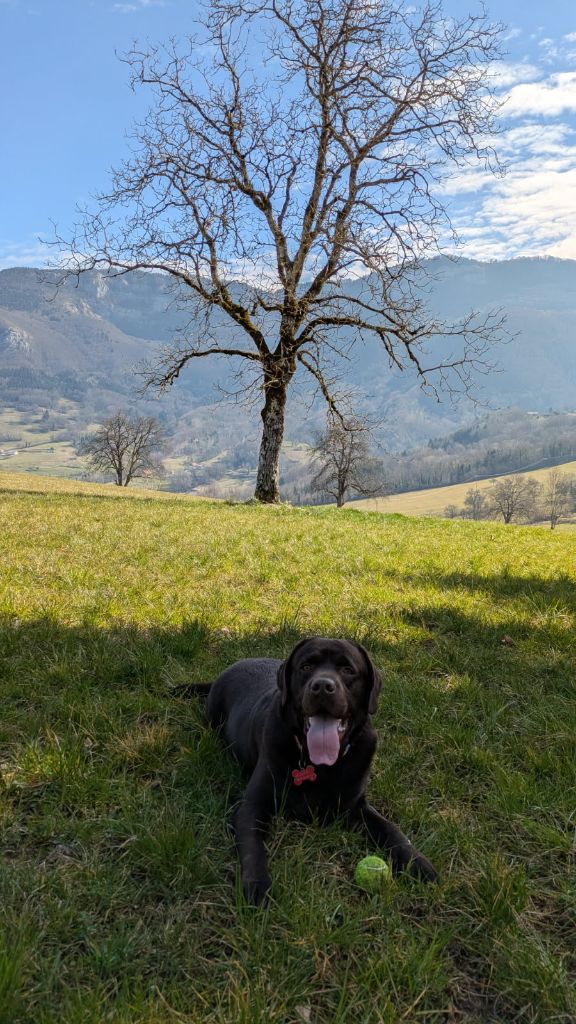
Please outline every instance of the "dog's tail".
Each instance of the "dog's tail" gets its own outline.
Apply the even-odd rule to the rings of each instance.
[[[175,696],[179,698],[199,697],[202,700],[206,700],[212,685],[210,681],[209,683],[187,683],[178,685],[172,688],[171,692]]]

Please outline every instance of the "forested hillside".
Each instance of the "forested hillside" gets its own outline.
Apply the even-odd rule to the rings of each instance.
[[[70,456],[55,468],[73,474],[81,470],[72,455],[74,441],[85,429],[122,405],[160,417],[171,439],[171,471],[176,486],[196,489],[224,481],[224,486],[249,486],[257,454],[259,419],[257,408],[243,406],[232,363],[209,358],[193,361],[166,396],[140,395],[142,365],[155,359],[162,345],[199,327],[189,323],[181,295],[172,290],[165,276],[138,272],[110,279],[95,271],[59,286],[59,272],[13,269],[0,272],[0,441],[31,441],[27,429],[34,427],[34,440],[68,445]],[[481,314],[500,308],[506,315],[507,342],[496,345],[490,357],[493,370],[477,376],[475,392],[485,407],[439,402],[422,391],[414,377],[391,369],[375,345],[353,347],[334,369],[354,391],[357,410],[380,422],[376,439],[392,454],[428,445],[397,466],[390,463],[388,473],[393,489],[434,486],[510,470],[543,458],[571,457],[570,423],[562,418],[547,424],[531,422],[528,432],[521,414],[569,411],[574,408],[576,391],[576,261],[550,259],[519,259],[501,263],[437,260],[427,264],[428,305],[441,317],[454,320],[473,309]],[[307,391],[304,381],[294,389],[288,414],[285,483],[293,489],[300,479],[303,456],[290,457],[290,452],[308,444],[324,420],[324,405]],[[518,409],[497,419],[485,416],[487,409]],[[349,282],[351,294],[359,285]]]

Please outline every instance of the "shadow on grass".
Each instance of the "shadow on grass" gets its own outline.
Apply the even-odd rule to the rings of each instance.
[[[405,581],[410,604],[403,606],[401,594],[395,607],[388,610],[356,608],[346,623],[334,623],[331,635],[353,638],[363,643],[386,671],[387,666],[405,674],[408,687],[413,671],[430,675],[430,680],[449,663],[452,670],[488,683],[504,664],[522,663],[523,670],[555,674],[561,681],[569,673],[568,654],[573,648],[576,587],[567,573],[549,579],[502,572],[492,575],[456,571],[451,573],[392,574],[396,583]],[[302,636],[325,630],[301,629],[296,619],[246,632],[210,628],[200,619],[187,620],[177,627],[117,625],[103,628],[90,622],[69,627],[50,617],[27,621],[0,614],[0,679],[8,705],[28,709],[30,721],[39,719],[59,695],[67,694],[69,715],[74,716],[74,706],[98,692],[101,698],[133,693],[152,695],[166,706],[185,691],[186,683],[208,682],[231,663],[242,658],[264,656],[284,658]],[[458,590],[493,598],[496,614],[492,617],[488,607],[458,599]],[[418,594],[416,588],[432,584],[440,598],[432,603],[427,593]],[[554,659],[549,654],[554,644]]]
[[[576,611],[576,580],[567,573],[557,574],[548,578],[534,575],[520,575],[510,572],[505,568],[499,572],[494,574],[464,572],[440,573],[436,571],[427,571],[411,574],[392,572],[387,574],[397,582],[405,581],[408,586],[421,586],[429,584],[442,590],[461,590],[488,595],[496,600],[504,599],[518,599],[527,603],[536,602],[546,606],[553,602],[563,602],[570,611]]]
[[[233,661],[252,656],[286,657],[303,633],[293,621],[245,634],[210,629],[201,620],[191,620],[176,628],[118,626],[103,629],[92,624],[67,626],[48,618],[27,622],[0,616],[0,685],[3,701],[0,746],[17,760],[34,803],[40,785],[51,786],[59,805],[80,806],[84,800],[109,800],[110,779],[131,782],[151,806],[172,799],[174,810],[210,818],[217,807],[221,817],[242,785],[241,775],[205,723],[202,702],[187,696],[188,684],[208,682]],[[384,675],[384,687],[375,724],[381,735],[385,762],[397,764],[392,777],[385,767],[387,784],[392,783],[391,806],[404,800],[401,763],[417,783],[423,809],[433,792],[432,775],[444,747],[452,749],[456,733],[463,746],[497,742],[500,749],[517,747],[520,758],[523,735],[533,744],[565,717],[567,702],[573,692],[573,633],[571,621],[563,615],[544,618],[539,628],[519,617],[511,605],[509,617],[488,621],[484,609],[426,604],[396,611],[395,628],[380,632],[358,621],[357,638],[367,646]],[[90,761],[96,773],[81,782],[83,767]],[[462,586],[460,574],[453,574],[446,586]],[[429,766],[422,774],[418,764]]]
[[[556,944],[566,873],[561,788],[572,762],[558,740],[559,711],[550,727],[531,721],[536,706],[551,712],[550,695],[572,685],[570,623],[560,614],[544,621],[540,632],[517,615],[526,582],[452,575],[445,578],[448,596],[457,588],[484,589],[511,600],[495,623],[486,618],[486,608],[437,605],[426,599],[395,611],[395,630],[387,631],[357,615],[356,638],[365,643],[386,675],[378,721],[383,727],[383,752],[376,758],[373,787],[403,827],[418,839],[418,828],[448,880],[437,907],[422,904],[423,921],[415,929],[413,916],[424,898],[395,887],[391,892],[393,926],[378,904],[357,906],[349,877],[360,846],[334,832],[321,839],[310,830],[280,830],[271,854],[280,902],[270,919],[243,916],[233,904],[235,858],[225,824],[241,775],[204,722],[200,703],[180,696],[186,683],[212,680],[227,664],[247,656],[285,657],[303,634],[294,621],[239,635],[192,619],[178,628],[80,625],[71,627],[48,618],[26,621],[0,617],[0,683],[3,699],[1,734],[4,818],[0,830],[0,846],[5,862],[0,891],[9,921],[29,920],[29,959],[35,987],[49,1007],[58,1006],[74,991],[96,993],[106,985],[105,1001],[133,1000],[144,980],[154,976],[185,1015],[196,997],[189,964],[212,999],[215,970],[222,985],[230,978],[230,959],[250,965],[251,977],[258,977],[275,934],[278,961],[271,978],[284,999],[295,973],[285,949],[305,948],[317,931],[324,952],[327,914],[343,906],[360,953],[351,973],[366,1000],[373,987],[373,962],[400,971],[413,936],[424,935],[413,961],[421,963],[432,945],[439,915],[447,937],[457,930],[453,962],[480,976],[488,999],[510,991],[514,1007],[524,1006],[523,958],[541,953],[541,934],[522,945],[514,923],[526,900],[527,868],[499,860],[504,822],[515,823],[504,849],[530,843],[525,858],[530,871],[545,872],[544,854],[555,843],[560,851],[551,862],[562,894],[553,904],[551,878],[534,882],[535,897],[545,891]],[[550,967],[548,980],[538,980],[543,1019],[559,1019],[570,998]],[[403,1017],[409,1017],[415,999],[412,966],[394,984],[403,994]],[[532,581],[532,598],[548,609],[548,581]],[[447,960],[443,951],[437,966],[426,967],[419,982],[422,992]],[[432,1009],[447,1005],[442,979]],[[22,994],[24,1008],[18,1021],[31,1019],[31,1007]],[[527,750],[532,752],[529,781],[523,761]],[[503,956],[511,941],[519,963]],[[502,975],[497,984],[485,982],[497,967]],[[459,866],[468,856],[473,867],[467,876]],[[566,603],[563,583],[553,600]],[[363,989],[362,964],[371,967]],[[285,1021],[284,1007],[270,1020]],[[26,993],[26,973],[17,991]],[[42,976],[36,965],[51,964]],[[445,579],[433,577],[440,592]]]
[[[0,685],[3,707],[0,723],[0,746],[10,750],[50,733],[87,738],[96,747],[110,734],[118,749],[111,760],[147,780],[163,773],[167,765],[174,767],[172,785],[194,777],[194,791],[210,774],[225,785],[238,785],[237,773],[219,767],[228,760],[205,726],[201,703],[187,696],[187,685],[212,681],[231,662],[247,657],[286,657],[303,634],[297,623],[290,621],[244,633],[211,629],[198,618],[170,628],[121,625],[103,628],[91,623],[69,626],[50,618],[27,621],[0,615]],[[411,600],[410,608],[395,607],[393,624],[387,629],[385,610],[381,619],[362,619],[362,609],[350,618],[354,628],[333,629],[334,636],[348,636],[365,644],[384,674],[384,687],[376,723],[385,735],[410,728],[414,735],[440,742],[437,723],[456,714],[463,720],[481,723],[490,702],[490,715],[512,702],[519,715],[530,716],[545,698],[551,708],[573,693],[573,620],[568,608],[574,596],[571,582],[564,577],[550,581],[501,576],[491,577],[455,573],[433,579],[444,603],[434,604],[423,594],[420,604]],[[492,619],[484,606],[447,601],[445,595],[461,587],[488,592],[498,601],[498,615]],[[173,755],[176,748],[189,751],[185,756]]]

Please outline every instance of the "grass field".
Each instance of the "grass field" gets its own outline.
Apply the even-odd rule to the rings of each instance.
[[[68,484],[33,492],[29,476],[0,475],[0,679],[3,713],[0,722],[0,1024],[197,1024],[341,1024],[570,1022],[576,1019],[576,871],[575,557],[571,535],[486,523],[417,519],[350,511],[269,508],[154,497]],[[268,909],[249,910],[239,895],[229,824],[231,807],[242,783],[238,772],[204,724],[200,705],[177,694],[182,682],[207,680],[236,658],[258,654],[285,656],[299,637],[315,633],[354,637],[367,645],[386,679],[376,723],[381,738],[369,789],[371,801],[394,818],[442,872],[435,888],[400,877],[379,897],[362,895],[353,884],[354,864],[368,850],[363,839],[336,826],[325,829],[278,821],[270,845],[274,897]]]
[[[76,454],[74,446],[71,441],[59,440],[61,431],[53,428],[54,418],[43,424],[39,415],[22,413],[13,408],[1,407],[0,413],[0,471],[53,474],[63,478],[76,476],[84,468],[83,463]],[[77,426],[74,421],[75,411],[75,403],[62,399],[57,402],[54,412],[59,424],[65,424],[71,435],[77,432]]]

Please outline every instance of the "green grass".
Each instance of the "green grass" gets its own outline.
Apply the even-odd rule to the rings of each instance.
[[[576,760],[574,544],[569,535],[482,523],[409,519],[354,511],[273,509],[89,491],[31,493],[18,477],[0,476],[0,684],[3,692],[0,725],[0,1024],[154,1024],[180,1022],[216,1024],[395,1024],[399,1022],[566,1022],[574,1020]],[[369,789],[373,803],[390,814],[441,870],[441,884],[429,888],[401,877],[381,896],[365,896],[352,884],[355,864],[368,850],[363,839],[337,826],[322,829],[277,821],[270,844],[274,899],[267,909],[251,910],[241,900],[229,827],[231,808],[243,781],[206,726],[198,702],[177,695],[180,683],[208,680],[233,659],[254,655],[284,656],[299,637],[315,633],[353,637],[367,644],[386,679],[377,720],[380,742]]]

